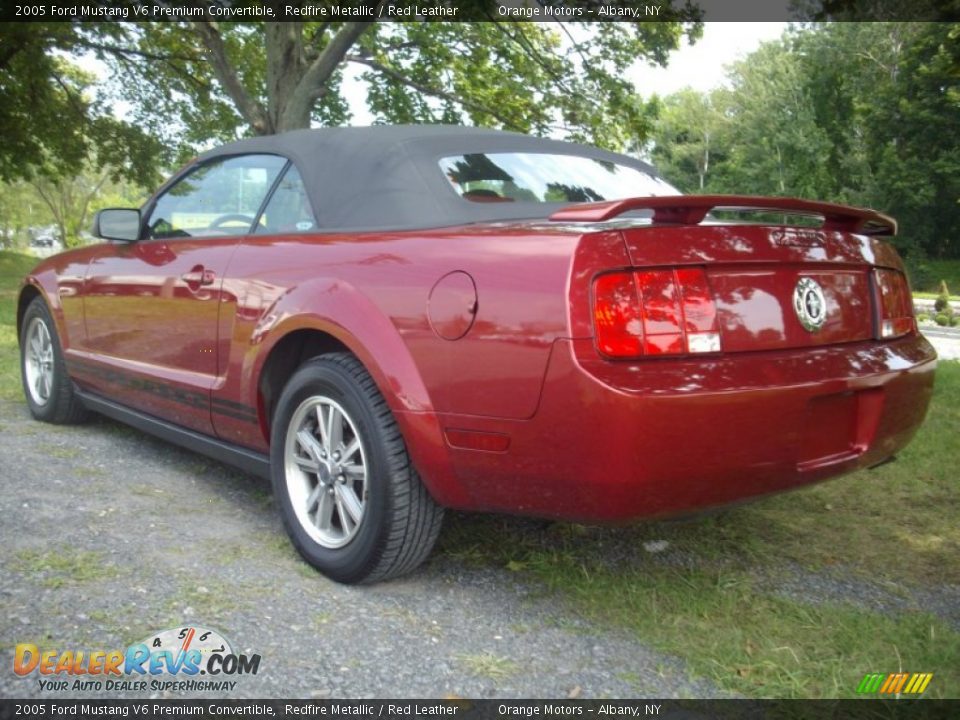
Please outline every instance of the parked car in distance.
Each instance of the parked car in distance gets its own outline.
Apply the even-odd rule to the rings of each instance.
[[[427,557],[439,532],[444,507],[610,524],[681,513],[794,488],[888,461],[910,441],[927,412],[936,364],[935,351],[917,331],[902,261],[882,236],[895,234],[896,222],[875,211],[789,198],[682,195],[639,160],[581,145],[475,128],[407,126],[308,130],[244,140],[207,152],[176,174],[141,209],[107,209],[97,215],[93,233],[108,242],[65,252],[40,263],[24,280],[17,307],[24,392],[37,420],[68,423],[94,410],[270,479],[285,526],[298,551],[324,574],[344,583],[372,582],[410,571]]]

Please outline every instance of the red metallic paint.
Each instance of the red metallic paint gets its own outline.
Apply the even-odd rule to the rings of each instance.
[[[657,224],[679,224],[696,225],[702,222],[713,209],[736,209],[784,211],[823,217],[823,230],[836,230],[869,234],[896,235],[898,223],[892,218],[875,211],[830,203],[793,198],[738,195],[696,195],[668,196],[636,197],[593,203],[583,203],[567,207],[553,214],[550,220],[561,221],[599,222],[612,219],[624,213],[640,209],[653,210],[653,222]]]
[[[108,376],[89,377],[90,388],[110,397],[122,393],[125,401],[152,415],[207,434],[214,432],[208,401],[186,405],[177,399],[177,393],[209,395],[217,380],[218,350],[218,320],[224,271],[241,238],[236,236],[198,239],[146,240],[135,243],[103,246],[91,259],[82,291],[86,333],[85,342],[75,349],[85,351],[84,359],[91,363],[106,363],[123,378],[125,389],[121,391]],[[145,389],[140,384],[159,381],[170,388],[170,398]],[[204,285],[191,279],[205,272],[212,274],[212,283]]]
[[[930,345],[918,335],[881,346],[872,342],[824,348],[634,363],[582,362],[577,358],[596,354],[592,340],[558,340],[553,350],[539,413],[530,421],[475,420],[471,428],[502,432],[512,437],[506,455],[451,449],[456,476],[469,488],[474,508],[593,521],[624,522],[636,517],[675,513],[780,491],[876,464],[893,455],[909,441],[924,418],[931,391],[935,359]],[[856,401],[861,410],[845,431],[843,452],[813,459],[804,451],[819,442],[829,445],[838,428],[836,421],[817,426],[823,415],[815,405],[824,398],[852,396],[874,392],[873,403]],[[442,416],[442,423],[463,425],[462,417]]]
[[[647,226],[571,222],[582,211],[546,221],[505,223],[397,233],[287,235],[109,244],[64,253],[41,263],[25,282],[42,291],[54,313],[76,383],[146,412],[257,451],[267,452],[269,420],[259,381],[270,354],[294,331],[320,331],[350,349],[367,367],[395,415],[415,465],[435,499],[445,506],[602,521],[684,511],[794,487],[881,462],[905,446],[924,418],[932,387],[935,353],[916,332],[894,341],[876,341],[876,312],[870,268],[903,269],[897,255],[881,241],[837,230],[810,231],[751,225]],[[717,300],[724,352],[702,356],[613,361],[601,357],[594,346],[591,289],[595,276],[618,268],[703,267]],[[818,278],[829,301],[828,321],[820,334],[800,329],[790,299],[799,276]],[[458,273],[440,314],[459,332],[465,321],[455,308],[468,294],[467,276],[476,288],[476,315],[462,339],[444,339],[431,324],[429,291],[451,273]],[[190,275],[199,269],[215,272],[214,283],[200,286]]]

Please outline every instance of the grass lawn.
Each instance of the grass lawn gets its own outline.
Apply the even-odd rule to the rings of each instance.
[[[953,260],[927,260],[922,263],[928,270],[927,276],[929,280],[924,284],[913,288],[916,294],[922,297],[936,297],[940,289],[940,282],[945,280],[952,298],[960,301],[960,259]]]
[[[0,399],[8,400],[22,398],[19,369],[19,354],[16,333],[16,298],[20,280],[28,272],[40,261],[36,258],[7,251],[0,251]]]
[[[906,601],[931,590],[956,598],[960,582],[960,490],[956,468],[960,443],[960,363],[946,362],[939,368],[934,402],[926,425],[896,463],[687,523],[649,523],[615,531],[561,523],[546,526],[499,517],[455,516],[450,520],[437,553],[465,563],[501,567],[534,580],[563,608],[632,634],[643,643],[683,658],[693,671],[734,692],[759,697],[851,697],[865,673],[935,672],[925,697],[960,697],[960,633],[925,610],[923,602],[907,602],[903,609],[881,612],[822,593],[817,578],[854,583],[853,587],[877,587]],[[0,399],[21,398],[15,331],[15,294],[19,278],[36,262],[31,258],[0,252]],[[666,541],[665,552],[646,552],[643,546]]]
[[[686,659],[694,670],[729,690],[749,696],[814,698],[852,697],[865,672],[932,671],[939,686],[930,685],[926,697],[960,697],[960,633],[919,607],[882,614],[841,600],[817,599],[817,586],[809,587],[809,597],[792,597],[776,588],[814,583],[819,576],[884,588],[896,596],[939,586],[955,598],[960,587],[960,490],[955,462],[960,445],[960,363],[945,362],[938,371],[936,395],[927,423],[897,462],[686,523],[650,523],[615,531],[559,523],[542,531],[506,518],[464,518],[455,531],[446,533],[443,550],[467,562],[497,565],[536,576],[568,606],[599,622],[624,627],[646,643]],[[668,542],[663,556],[643,551],[644,543]],[[620,546],[611,559],[610,544]]]

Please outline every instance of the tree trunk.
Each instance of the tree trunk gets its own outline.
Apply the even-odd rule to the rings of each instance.
[[[306,68],[302,39],[302,22],[267,22],[265,26],[267,111],[270,128],[273,132],[281,132],[285,130],[310,127],[310,108],[298,109],[298,117],[292,117],[288,111]]]
[[[781,149],[778,143],[776,147],[778,168],[779,188],[781,195],[785,194],[785,183],[783,169],[783,162]]]
[[[359,39],[362,34],[370,29],[373,24],[366,22],[346,22],[329,41],[313,62],[298,76],[296,84],[283,99],[284,107],[278,118],[277,132],[294,129],[309,127],[312,111],[317,101],[326,91],[330,79],[343,61],[349,50]]]
[[[700,190],[703,191],[705,187],[705,178],[709,170],[710,156],[710,134],[708,131],[704,133],[704,152],[702,170],[700,173]]]
[[[229,57],[226,46],[215,22],[199,21],[192,24],[208,52],[211,65],[217,78],[243,118],[257,135],[267,135],[310,126],[312,112],[317,100],[325,94],[329,81],[350,49],[373,24],[368,22],[345,22],[309,64],[303,41],[303,24],[298,22],[267,22],[263,28],[267,63],[266,70],[266,107],[248,92]]]

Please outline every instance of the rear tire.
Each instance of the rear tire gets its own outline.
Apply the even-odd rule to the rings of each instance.
[[[76,423],[86,419],[88,412],[74,391],[72,382],[68,374],[55,324],[43,298],[37,297],[29,305],[24,315],[20,338],[21,371],[22,385],[29,410],[34,418],[41,421],[60,424]]]
[[[393,415],[369,374],[355,357],[345,352],[314,358],[300,367],[287,383],[278,402],[271,433],[271,472],[273,488],[284,526],[298,552],[323,574],[340,583],[371,583],[407,573],[422,563],[433,548],[441,527],[443,511],[430,496],[413,467]]]

